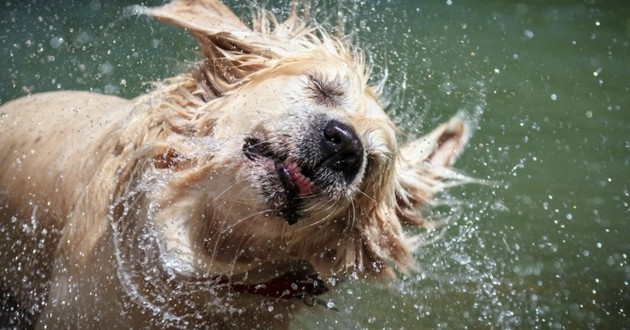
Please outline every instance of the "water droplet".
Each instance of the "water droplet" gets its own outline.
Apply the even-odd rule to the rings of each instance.
[[[64,39],[61,37],[53,37],[50,41],[50,46],[55,49],[59,48],[64,42]]]
[[[109,63],[104,63],[99,66],[99,72],[102,74],[107,74],[112,72],[113,68],[113,66]]]

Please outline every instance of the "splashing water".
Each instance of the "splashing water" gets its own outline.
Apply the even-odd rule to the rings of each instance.
[[[322,298],[333,301],[339,312],[307,310],[295,319],[294,328],[449,328],[456,327],[501,328],[627,328],[630,274],[628,240],[630,205],[627,168],[630,163],[627,108],[629,87],[627,20],[630,8],[585,2],[569,6],[472,0],[428,3],[373,1],[321,1],[313,4],[314,14],[334,28],[341,19],[347,31],[367,51],[377,83],[387,74],[385,89],[389,102],[388,111],[400,126],[402,141],[418,137],[459,111],[466,112],[478,130],[456,166],[469,176],[500,184],[456,186],[440,198],[444,202],[425,211],[430,220],[448,219],[448,224],[427,232],[417,257],[421,269],[386,289],[359,281],[343,284],[338,293]],[[82,89],[133,97],[151,88],[147,83],[187,70],[188,62],[197,59],[194,42],[185,34],[141,16],[121,15],[122,7],[96,5],[92,2],[71,7],[52,3],[50,7],[8,2],[0,15],[0,28],[5,32],[0,41],[0,53],[6,72],[0,93],[0,104],[29,93],[61,89]],[[164,314],[165,325],[181,325],[160,306],[160,298],[135,297],[152,312]],[[119,260],[127,292],[134,292],[139,271]],[[159,253],[151,232],[138,232],[133,235],[148,252]],[[288,9],[287,1],[268,1],[279,15]],[[241,15],[250,12],[249,5],[228,1]],[[34,219],[43,206],[33,207]],[[117,245],[118,254],[131,253]]]

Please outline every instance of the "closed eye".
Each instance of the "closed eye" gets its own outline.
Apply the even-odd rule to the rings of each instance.
[[[344,93],[343,87],[340,81],[336,80],[330,81],[322,79],[315,75],[309,73],[309,83],[307,87],[311,93],[310,96],[313,99],[319,104],[329,107],[340,106],[343,101]]]

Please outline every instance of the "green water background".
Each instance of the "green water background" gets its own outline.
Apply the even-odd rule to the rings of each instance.
[[[339,17],[373,62],[377,78],[388,72],[389,111],[402,128],[401,140],[422,134],[462,109],[476,115],[479,127],[456,167],[470,176],[496,181],[495,185],[471,185],[451,190],[444,198],[452,203],[426,211],[430,219],[453,218],[450,226],[427,237],[435,240],[417,253],[421,270],[388,289],[357,283],[345,284],[338,293],[325,298],[333,300],[340,312],[309,309],[298,316],[293,328],[453,328],[630,329],[630,170],[630,6],[620,1],[487,1],[382,1],[318,1],[314,13],[336,27]],[[33,1],[3,1],[0,8],[0,104],[29,93],[66,89],[87,90],[131,97],[150,90],[149,82],[165,78],[187,69],[197,57],[194,42],[184,33],[130,13],[134,1]],[[249,15],[253,6],[237,1],[228,2],[239,13]],[[280,16],[287,12],[286,1],[268,3]]]

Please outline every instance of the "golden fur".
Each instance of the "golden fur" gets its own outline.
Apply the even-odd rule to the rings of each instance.
[[[468,127],[457,116],[422,138],[399,148],[394,125],[382,109],[378,89],[367,84],[369,75],[360,52],[298,18],[295,9],[282,24],[263,11],[249,28],[221,3],[210,0],[176,0],[169,5],[144,11],[162,21],[184,28],[197,39],[204,57],[198,69],[166,80],[152,92],[132,100],[83,92],[59,92],[34,95],[7,103],[0,110],[0,253],[2,290],[15,296],[23,311],[37,318],[37,326],[90,328],[109,327],[287,326],[297,309],[305,305],[349,276],[385,281],[414,268],[412,253],[415,237],[404,234],[403,225],[424,226],[419,209],[452,178],[449,168],[468,139]],[[340,160],[357,166],[352,173],[333,165],[322,170],[320,127],[327,127],[355,136],[353,158]],[[290,174],[292,182],[279,180],[277,172]],[[309,181],[301,177],[310,168]]]

